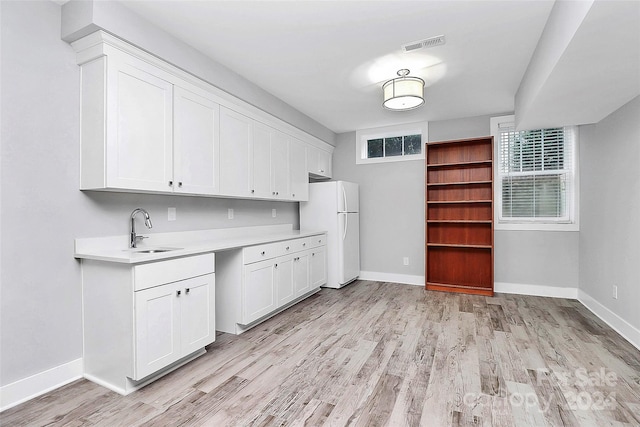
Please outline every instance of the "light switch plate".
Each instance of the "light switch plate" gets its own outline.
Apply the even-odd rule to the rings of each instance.
[[[169,207],[168,210],[168,221],[175,221],[177,218],[177,211],[175,207]]]
[[[272,209],[272,216],[274,219],[277,215],[276,209]]]
[[[234,209],[230,208],[228,210],[228,219],[233,219],[234,217]]]

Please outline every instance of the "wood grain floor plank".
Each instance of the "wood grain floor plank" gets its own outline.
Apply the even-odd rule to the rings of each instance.
[[[1,413],[1,426],[213,426],[330,426],[367,425],[444,427],[449,426],[517,427],[524,426],[640,426],[640,352],[575,300],[497,294],[489,297],[432,292],[418,287],[371,281],[358,281],[340,290],[326,289],[238,336],[220,333],[204,355],[129,396],[122,396],[82,379]],[[609,383],[602,376],[611,375]]]

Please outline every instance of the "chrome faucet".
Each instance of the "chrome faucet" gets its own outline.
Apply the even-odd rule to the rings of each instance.
[[[149,213],[145,210],[141,208],[135,208],[131,214],[130,219],[130,248],[136,248],[137,242],[139,240],[146,238],[145,236],[140,236],[136,235],[135,226],[135,217],[138,213],[142,213],[145,218],[145,224],[147,228],[152,229],[152,223],[150,219]]]

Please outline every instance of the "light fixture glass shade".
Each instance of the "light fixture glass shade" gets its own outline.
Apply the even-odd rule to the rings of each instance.
[[[408,110],[416,108],[424,104],[424,81],[420,78],[408,76],[409,70],[404,69],[397,72],[400,77],[385,82],[382,87],[383,91],[383,107],[390,110]]]

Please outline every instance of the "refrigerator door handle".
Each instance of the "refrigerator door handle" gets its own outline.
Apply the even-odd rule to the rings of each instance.
[[[344,214],[345,222],[345,226],[344,228],[342,240],[344,241],[346,238],[348,227],[348,214]]]
[[[343,200],[344,204],[343,209],[344,212],[349,212],[348,206],[346,193],[345,189],[343,185],[340,186],[340,187],[342,191]]]

